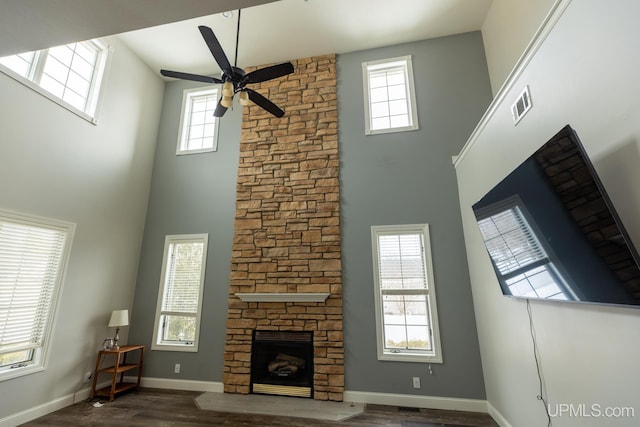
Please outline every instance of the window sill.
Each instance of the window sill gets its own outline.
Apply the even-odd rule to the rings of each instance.
[[[407,362],[428,363],[443,363],[441,355],[422,354],[410,353],[397,353],[385,352],[378,355],[378,360],[385,361]]]
[[[155,344],[151,346],[151,350],[158,351],[186,352],[198,352],[198,348],[197,344],[191,345],[181,344],[171,345],[161,344]]]
[[[217,151],[217,147],[214,147],[210,148],[194,150],[178,150],[176,153],[177,156],[187,155],[198,154],[206,153],[215,152]]]
[[[45,370],[45,367],[39,364],[32,364],[25,366],[11,369],[11,368],[6,369],[0,372],[0,382],[11,379],[31,374]]]
[[[372,135],[385,134],[401,132],[414,131],[419,129],[420,128],[417,125],[413,126],[409,126],[393,128],[370,130],[372,129],[366,129],[365,133],[367,136]]]

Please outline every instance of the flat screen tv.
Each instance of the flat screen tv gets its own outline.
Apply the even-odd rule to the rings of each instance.
[[[503,294],[512,297],[633,306],[640,306],[640,271],[638,254],[575,132],[570,126],[566,126],[492,189],[479,201],[473,205],[473,210]]]

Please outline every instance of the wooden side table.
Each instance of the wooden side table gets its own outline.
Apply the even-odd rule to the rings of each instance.
[[[114,400],[116,394],[123,392],[130,389],[139,387],[140,385],[144,353],[144,345],[125,345],[116,349],[100,350],[97,357],[96,366],[93,377],[91,397],[92,399],[96,396],[103,396],[108,397],[110,402]],[[112,377],[110,386],[97,390],[96,389],[99,374],[110,374]],[[124,376],[125,372],[137,369],[137,382],[124,382]],[[127,361],[127,355],[132,352],[139,352],[139,357],[137,362],[132,363]],[[113,357],[113,365],[105,367],[102,366],[104,361],[109,357]],[[118,382],[118,373],[120,377]]]

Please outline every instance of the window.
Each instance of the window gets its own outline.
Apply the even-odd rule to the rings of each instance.
[[[12,70],[19,75],[25,78],[30,78],[30,72],[34,69],[33,64],[36,56],[36,52],[28,52],[20,54],[4,57],[0,57],[0,64],[5,66]]]
[[[218,127],[218,120],[213,114],[217,105],[218,92],[218,88],[211,88],[203,89],[197,89],[185,90],[183,98],[183,104],[180,128],[180,134],[176,155],[216,151],[217,147]]]
[[[39,371],[45,368],[50,338],[50,334],[65,267],[75,226],[71,224],[14,214],[0,211],[0,381]]]
[[[71,111],[92,122],[96,116],[98,97],[107,57],[107,46],[99,40],[84,41],[33,52],[29,52],[0,58],[1,70],[33,89],[43,94]]]
[[[529,297],[562,300],[576,299],[567,283],[555,267],[541,241],[534,230],[535,225],[529,220],[519,198],[514,197],[495,205],[484,208],[479,214],[478,222],[482,236],[498,275],[502,287],[506,294],[525,298]]]
[[[198,348],[198,342],[208,238],[208,234],[166,236],[165,243],[162,270],[152,348],[154,350],[185,351],[197,352]]]
[[[418,129],[418,123],[411,60],[410,56],[363,63],[363,72],[365,107],[366,134],[373,134],[413,130]]]
[[[378,344],[378,359],[415,362],[441,363],[442,359],[437,318],[435,287],[431,261],[428,224],[396,226],[375,226],[371,228],[372,238],[376,308],[376,321]]]

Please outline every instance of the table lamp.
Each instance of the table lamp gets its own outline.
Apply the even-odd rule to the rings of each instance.
[[[114,338],[114,343],[113,348],[118,350],[119,346],[119,331],[121,326],[128,326],[128,310],[113,310],[109,322],[108,327],[116,327],[116,330]]]

